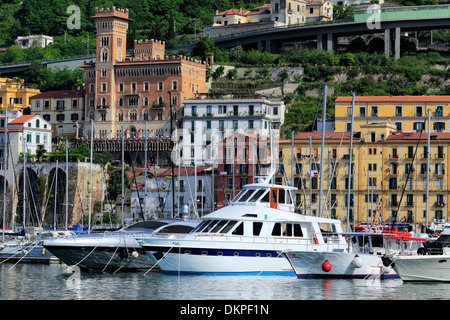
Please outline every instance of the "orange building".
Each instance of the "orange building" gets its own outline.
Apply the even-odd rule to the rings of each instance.
[[[147,122],[148,136],[170,136],[170,104],[173,109],[173,128],[184,99],[195,97],[197,93],[206,93],[206,64],[201,61],[183,57],[165,57],[165,42],[155,40],[140,40],[134,42],[134,56],[126,56],[127,45],[126,33],[130,22],[128,9],[119,9],[115,7],[110,9],[96,9],[94,17],[97,33],[97,43],[96,62],[85,63],[83,67],[85,71],[86,101],[84,132],[84,136],[90,136],[90,119],[95,120],[94,136],[98,138],[115,138],[120,137],[123,125],[128,138],[139,138],[144,136],[145,122]]]

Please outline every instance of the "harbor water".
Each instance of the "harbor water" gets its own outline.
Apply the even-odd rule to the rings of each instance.
[[[398,279],[384,280],[325,280],[321,279],[305,280],[287,276],[219,276],[187,275],[166,275],[160,272],[119,272],[115,273],[89,272],[84,271],[67,273],[67,266],[63,264],[55,264],[1,263],[0,268],[0,300],[166,300],[195,300],[199,301],[210,300],[271,300],[410,300],[450,300],[450,283],[405,283]]]

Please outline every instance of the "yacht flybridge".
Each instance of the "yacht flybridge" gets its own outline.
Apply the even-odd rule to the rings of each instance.
[[[137,240],[149,256],[164,273],[233,275],[237,274],[252,275],[296,275],[288,261],[280,252],[287,250],[325,250],[331,246],[347,247],[346,241],[342,235],[341,224],[339,220],[313,216],[299,215],[295,210],[292,191],[297,188],[287,186],[270,184],[274,171],[264,180],[257,183],[245,185],[239,194],[226,206],[203,217],[201,222],[191,233],[184,235],[172,235],[167,238],[137,238]]]

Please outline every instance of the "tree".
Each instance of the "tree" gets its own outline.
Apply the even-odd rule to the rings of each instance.
[[[117,196],[121,194],[122,190],[122,177],[121,179],[122,174],[121,171],[117,171],[113,173],[112,173],[108,182],[108,187],[107,189],[110,195],[110,198],[114,200],[118,197]],[[129,178],[125,173],[124,178],[124,188],[128,188],[128,187],[130,180]]]
[[[198,42],[197,42],[193,48],[193,56],[196,56],[201,57],[202,60],[205,60],[206,54],[209,53],[214,53],[215,51],[215,45],[213,41],[208,37],[204,37]]]

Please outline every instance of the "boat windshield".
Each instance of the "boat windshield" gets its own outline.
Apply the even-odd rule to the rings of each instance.
[[[238,221],[229,220],[205,220],[192,231],[192,233],[198,232],[201,233],[220,233],[224,234],[229,232],[234,226]]]
[[[268,190],[264,189],[257,190],[248,201],[251,202],[255,202],[259,199],[260,199],[262,195],[263,195],[265,191],[266,192],[268,193]]]
[[[247,192],[242,195],[242,197],[240,197],[238,201],[241,202],[246,202],[253,194],[255,190],[256,189],[249,189]]]
[[[239,200],[240,198],[247,193],[248,189],[244,189],[240,191],[234,198],[234,199],[231,200],[234,202],[240,201]]]
[[[435,241],[441,244],[445,247],[450,246],[450,235],[443,235],[441,234],[439,238]]]
[[[129,231],[135,231],[139,229],[144,229],[147,231],[151,231],[155,230],[160,227],[169,224],[166,222],[154,220],[148,220],[150,221],[145,221],[136,223],[132,225],[126,227],[124,230]]]

